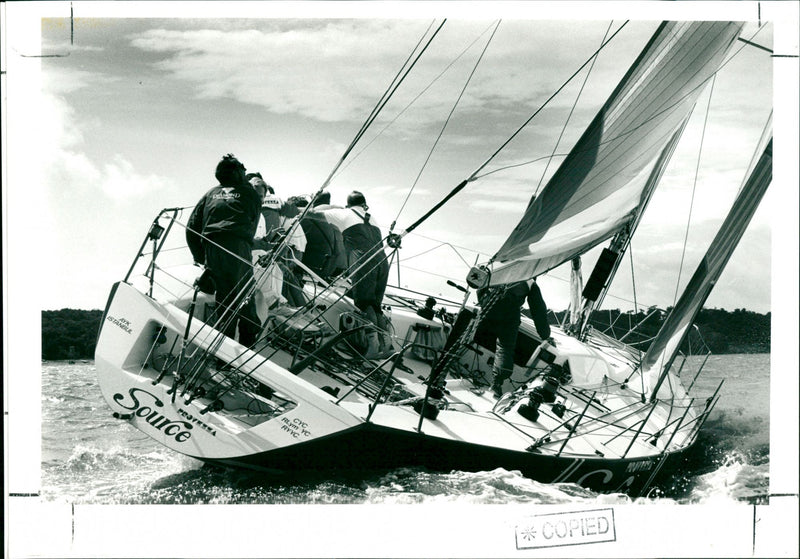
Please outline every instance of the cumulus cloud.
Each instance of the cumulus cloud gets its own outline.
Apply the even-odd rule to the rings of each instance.
[[[376,21],[347,21],[314,25],[306,29],[284,28],[277,24],[264,29],[232,30],[225,31],[213,29],[181,31],[162,29],[149,30],[132,38],[132,45],[143,50],[169,54],[156,66],[174,77],[195,84],[198,98],[227,98],[265,107],[276,114],[298,114],[328,122],[362,118],[365,114],[364,108],[374,104],[385,84],[384,65],[387,59],[397,59],[398,68],[406,53],[414,26],[392,31],[392,40],[375,43],[375,37],[388,36],[384,28],[390,24]]]
[[[170,179],[151,174],[142,175],[137,173],[132,163],[121,154],[114,155],[110,161],[102,162],[93,161],[83,150],[85,142],[85,132],[75,117],[75,110],[60,96],[44,94],[42,98],[40,120],[43,129],[41,148],[42,158],[45,162],[43,174],[46,192],[61,192],[68,188],[72,193],[92,196],[100,195],[109,201],[121,201],[140,198],[170,183]]]
[[[112,83],[119,80],[119,78],[105,75],[95,72],[73,69],[69,70],[57,65],[49,67],[42,75],[42,88],[45,93],[55,96],[61,96],[89,87],[101,87],[105,84]]]
[[[326,20],[297,23],[290,20],[252,22],[250,29],[152,29],[131,37],[133,47],[165,55],[156,66],[176,78],[194,84],[199,99],[228,98],[264,107],[278,114],[297,114],[328,122],[365,118],[365,107],[373,106],[393,76],[385,74],[387,68],[399,69],[427,26],[427,22],[395,20]],[[506,119],[526,114],[570,74],[565,72],[567,54],[554,47],[564,24],[539,23],[534,34],[529,22],[502,22],[459,104],[459,110],[469,113],[480,111],[490,119]],[[393,115],[424,90],[429,90],[415,102],[418,113],[401,117],[400,124],[441,123],[469,78],[493,28],[492,22],[448,22],[401,89],[389,112]],[[595,25],[571,23],[579,49],[589,55],[601,42]],[[596,81],[602,81],[606,73],[621,71],[612,67],[613,53],[607,62],[597,65]],[[628,40],[646,40],[642,29],[631,30]],[[571,98],[556,103],[571,104]],[[297,67],[297,72],[285,71]]]

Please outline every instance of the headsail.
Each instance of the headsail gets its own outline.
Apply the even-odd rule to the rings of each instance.
[[[742,236],[772,179],[772,138],[770,121],[768,131],[760,141],[757,153],[762,153],[752,168],[727,217],[680,298],[642,360],[642,373],[644,377],[646,390],[653,390],[652,396],[669,397],[672,393],[670,386],[665,386],[663,382],[679,348],[697,314],[706,300]]]
[[[681,131],[704,85],[718,69],[742,27],[741,23],[719,22],[666,22],[661,24],[653,37],[572,150],[538,196],[532,199],[522,219],[495,257],[491,283],[500,284],[537,276],[585,252],[625,227],[642,212],[670,157]]]

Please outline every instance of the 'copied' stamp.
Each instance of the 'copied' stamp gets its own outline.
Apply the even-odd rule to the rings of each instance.
[[[516,543],[517,549],[524,549],[576,545],[616,541],[613,509],[596,509],[573,512],[556,513],[537,515],[530,518],[516,527]]]

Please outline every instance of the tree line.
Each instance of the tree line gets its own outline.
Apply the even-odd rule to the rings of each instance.
[[[103,312],[99,310],[90,310],[62,309],[60,310],[42,311],[42,359],[49,360],[93,359],[96,345],[96,341]]]
[[[735,353],[768,353],[770,349],[770,327],[771,313],[761,314],[743,309],[737,309],[731,312],[723,309],[702,309],[682,350],[689,353],[702,353],[702,343],[714,354]],[[61,309],[42,312],[42,359],[51,360],[90,359],[94,357],[97,335],[102,317],[102,310],[91,310]],[[667,316],[665,312],[652,308],[636,312],[615,310],[601,310],[593,314],[591,321],[592,327],[615,337],[620,337],[633,330],[624,340],[644,350]],[[566,310],[550,314],[560,324],[565,320]]]
[[[694,324],[681,348],[685,354],[695,354],[710,351],[714,354],[739,353],[766,353],[770,352],[771,326],[771,313],[761,314],[743,309],[736,309],[732,312],[722,309],[704,309],[699,312]],[[672,307],[663,310],[651,307],[640,311],[601,310],[594,312],[589,323],[593,328],[618,339],[624,337],[624,341],[644,351],[662,326]],[[567,311],[552,313],[559,324],[564,322]]]

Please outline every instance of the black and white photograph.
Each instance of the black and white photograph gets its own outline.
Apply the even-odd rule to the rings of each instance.
[[[6,2],[2,7],[3,271],[6,557],[674,557],[793,557],[798,551],[798,2],[67,2]]]

